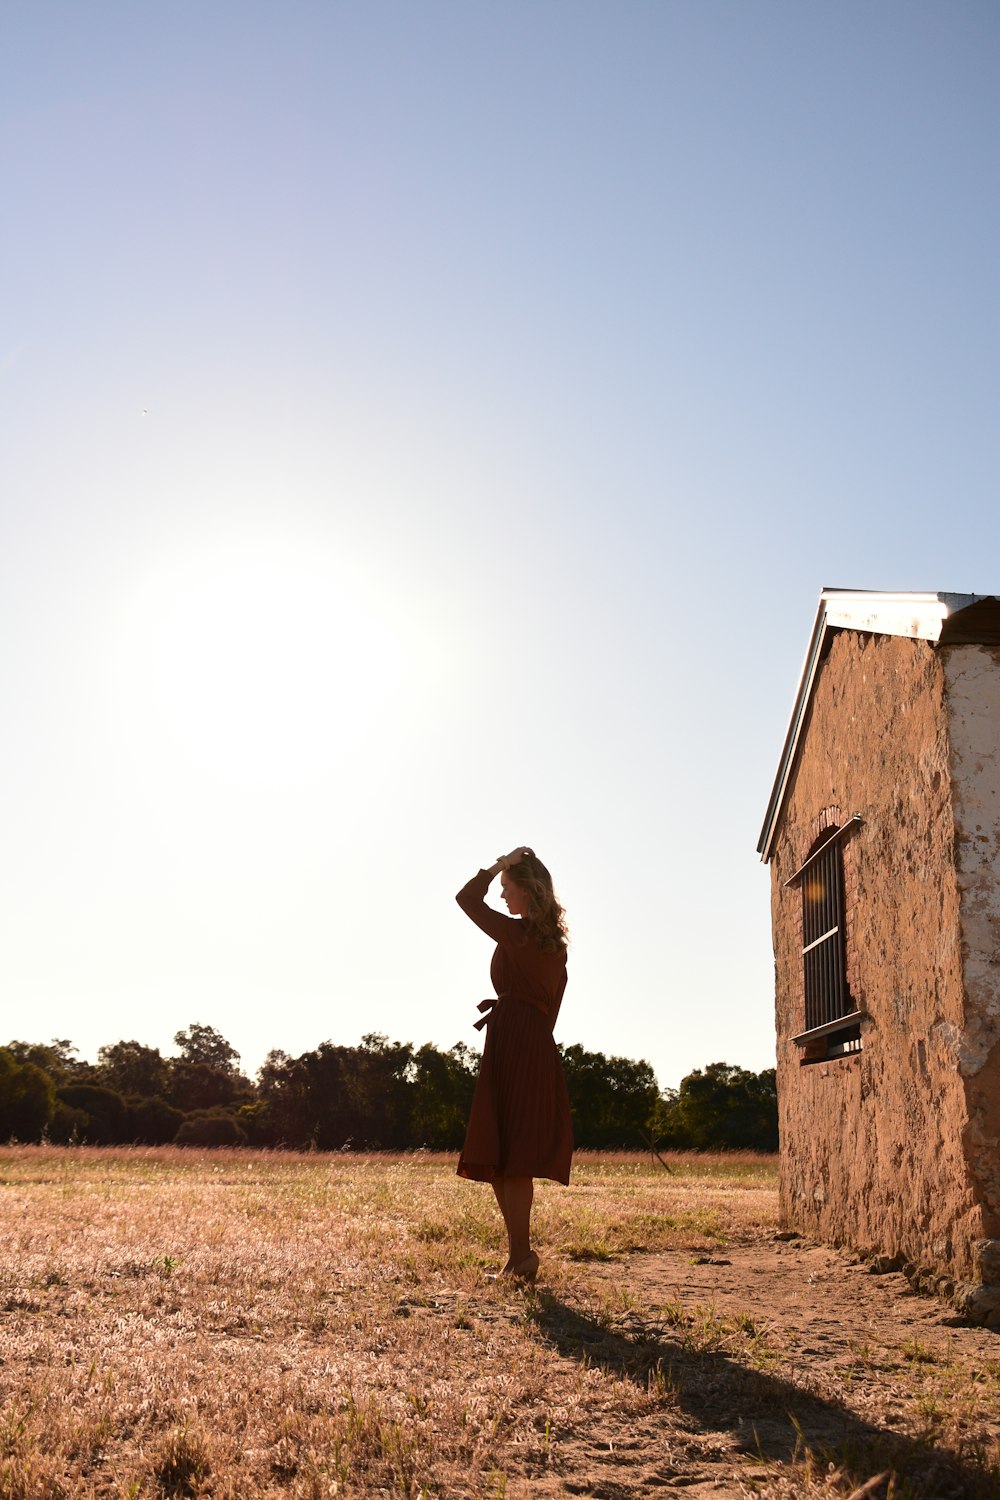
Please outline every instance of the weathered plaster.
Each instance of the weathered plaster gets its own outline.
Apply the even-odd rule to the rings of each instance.
[[[835,637],[815,681],[810,710],[772,859],[782,1211],[786,1223],[825,1240],[880,1251],[972,1282],[978,1278],[977,1245],[997,1231],[984,1221],[981,1195],[965,1161],[966,1141],[997,1124],[983,1111],[971,1122],[965,1080],[956,1064],[968,1044],[958,880],[954,862],[956,832],[946,715],[944,654],[926,641],[845,631]],[[848,975],[852,996],[870,1018],[862,1024],[863,1052],[806,1066],[791,1037],[803,1029],[800,891],[784,886],[810,849],[823,810],[831,806],[864,820],[843,850],[848,898]]]
[[[1000,648],[964,644],[942,650],[950,750],[961,943],[965,992],[965,1013],[957,1064],[966,1089],[968,1119],[963,1136],[969,1168],[983,1201],[985,1234],[1000,1236],[1000,742]]]

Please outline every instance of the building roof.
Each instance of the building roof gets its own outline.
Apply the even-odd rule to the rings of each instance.
[[[927,640],[937,644],[1000,644],[1000,598],[994,595],[943,593],[890,593],[830,588],[822,590],[816,618],[764,823],[757,847],[763,861],[768,861],[797,760],[818,670],[828,652],[833,635],[843,630]]]

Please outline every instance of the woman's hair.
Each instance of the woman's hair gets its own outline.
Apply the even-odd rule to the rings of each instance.
[[[528,895],[528,912],[523,920],[526,928],[542,952],[551,953],[565,952],[568,942],[568,930],[564,911],[554,893],[551,873],[530,849],[517,863],[508,867],[507,874]]]

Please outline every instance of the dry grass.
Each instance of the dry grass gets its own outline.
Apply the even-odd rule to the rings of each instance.
[[[872,1451],[820,1459],[814,1451],[769,1453],[753,1442],[720,1447],[704,1418],[714,1399],[769,1401],[786,1426],[789,1403],[840,1400],[873,1376],[878,1350],[858,1351],[855,1372],[840,1371],[837,1397],[788,1383],[778,1329],[753,1306],[723,1316],[710,1307],[637,1297],[629,1285],[630,1252],[715,1256],[768,1238],[776,1219],[774,1162],[757,1156],[671,1158],[672,1175],[646,1158],[580,1155],[569,1191],[541,1183],[534,1216],[545,1278],[537,1291],[483,1279],[502,1257],[490,1190],[455,1179],[452,1159],[271,1153],[14,1147],[0,1152],[1,1500],[48,1500],[55,1497],[226,1496],[642,1494],[701,1475],[724,1483],[715,1493],[844,1496],[876,1473],[878,1443],[906,1430],[886,1464],[901,1474],[868,1493],[921,1496],[976,1493],[976,1489],[922,1490],[914,1452],[938,1445],[956,1484],[994,1483],[996,1453],[966,1451],[976,1401],[997,1400],[997,1375],[943,1369],[915,1343],[892,1375],[925,1404],[894,1427],[872,1425]]]

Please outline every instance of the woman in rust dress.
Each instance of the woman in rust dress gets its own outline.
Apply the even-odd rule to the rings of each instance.
[[[479,1008],[488,1010],[486,1040],[457,1174],[492,1184],[508,1235],[509,1255],[503,1273],[534,1281],[539,1265],[529,1239],[534,1177],[546,1177],[568,1185],[573,1145],[569,1101],[560,1059],[552,1035],[566,983],[566,927],[564,914],[554,895],[550,873],[530,849],[521,847],[473,877],[456,896],[461,909],[498,944],[491,963],[491,978],[498,996]],[[485,905],[486,892],[498,873],[510,917]]]

